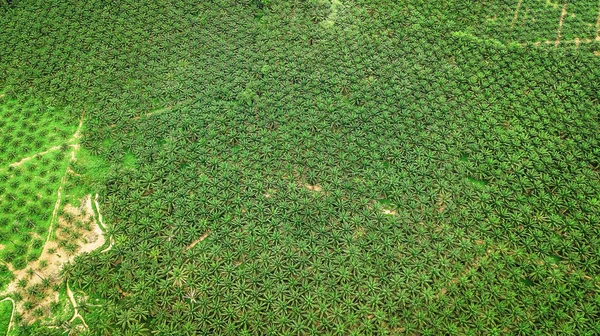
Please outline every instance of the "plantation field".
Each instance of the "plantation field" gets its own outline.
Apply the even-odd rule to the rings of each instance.
[[[457,16],[470,30],[477,34],[502,41],[506,43],[516,43],[526,45],[544,46],[574,48],[597,49],[600,42],[600,4],[593,1],[527,0],[507,0],[505,1],[484,1],[473,4],[463,3],[461,17]],[[470,14],[464,17],[465,12]]]
[[[76,129],[76,123],[73,128],[68,125],[69,111],[56,111],[51,107],[30,99],[21,100],[11,99],[8,93],[3,93],[0,99],[0,124],[2,128],[2,144],[0,148],[0,252],[3,262],[16,269],[24,269],[27,263],[38,258],[45,241],[57,196],[57,191],[68,164],[67,150],[71,144],[68,139]],[[3,288],[12,277],[3,275],[0,282]]]
[[[1,293],[17,302],[13,335],[547,335],[595,335],[600,333],[600,5],[597,0],[565,1],[530,0],[450,1],[412,0],[334,0],[86,1],[17,0],[0,6],[0,217]]]

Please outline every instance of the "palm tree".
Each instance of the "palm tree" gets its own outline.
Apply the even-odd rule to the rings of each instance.
[[[135,317],[135,313],[130,309],[123,309],[117,314],[116,318],[116,322],[117,324],[120,328],[125,330],[131,328],[132,325],[138,322]]]

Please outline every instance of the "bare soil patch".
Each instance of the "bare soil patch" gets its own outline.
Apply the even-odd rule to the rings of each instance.
[[[96,221],[91,202],[91,194],[82,199],[78,206],[66,204],[58,217],[54,239],[46,241],[39,259],[30,263],[25,269],[17,270],[11,269],[15,276],[14,280],[10,283],[2,294],[7,295],[14,293],[19,293],[23,299],[16,303],[16,309],[22,315],[24,322],[32,322],[51,316],[50,309],[52,302],[58,301],[58,292],[61,282],[59,275],[64,264],[72,262],[78,254],[92,251],[102,246],[105,242],[103,232]]]
[[[560,42],[560,40],[562,36],[562,30],[564,22],[564,20],[567,14],[567,10],[568,2],[565,2],[562,8],[561,15],[559,22],[559,24],[557,34],[557,38],[555,44],[555,46],[558,46]]]
[[[66,288],[69,299],[74,310],[74,313],[72,317],[69,322],[73,323],[72,322],[76,319],[79,318],[81,321],[85,329],[89,329],[84,319],[80,314],[78,310],[78,304],[70,288],[68,281],[67,280]]]
[[[60,149],[62,147],[60,146],[54,146],[45,151],[37,153],[31,156],[27,157],[24,158],[17,162],[12,163],[8,166],[13,167],[18,167],[34,158],[39,157],[41,156]]]
[[[194,247],[194,246],[208,237],[209,233],[208,232],[206,233],[198,239],[192,242],[186,249],[187,250],[189,250]]]
[[[322,187],[319,185],[318,184],[316,185],[305,184],[305,186],[308,190],[313,191],[319,192],[322,191]]]

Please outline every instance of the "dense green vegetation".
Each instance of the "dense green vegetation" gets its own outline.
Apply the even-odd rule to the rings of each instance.
[[[11,302],[7,300],[0,302],[0,335],[5,335],[7,334],[7,330],[12,312],[13,307]]]
[[[105,221],[116,243],[108,251],[81,255],[62,272],[69,284],[97,301],[81,310],[92,335],[333,334],[345,335],[446,334],[599,334],[600,326],[600,50],[597,0],[557,3],[543,0],[441,1],[333,0],[258,1],[254,0],[80,2],[21,0],[0,10],[0,86],[13,97],[35,97],[69,109],[48,114],[62,124],[76,127],[85,111],[83,145],[94,165],[84,170],[81,183],[70,187],[99,192]],[[22,324],[17,334],[58,334],[64,330]],[[28,186],[9,186],[3,192],[21,195]],[[32,160],[34,175],[49,168]]]
[[[5,287],[14,277],[11,271],[4,265],[0,265],[0,290],[4,290]]]

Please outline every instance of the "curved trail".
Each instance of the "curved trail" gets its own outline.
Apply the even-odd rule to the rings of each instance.
[[[106,233],[107,229],[103,221],[103,218],[101,213],[98,201],[99,194],[96,194],[94,201],[98,215],[99,223],[102,229],[103,229]],[[108,251],[113,247],[114,243],[114,238],[112,234],[109,237],[109,246],[102,250],[101,253],[107,252]]]
[[[46,150],[21,159],[20,161],[16,162],[10,164],[9,167],[14,167],[19,166],[32,159],[36,157],[41,156],[58,150],[62,147],[59,145],[50,148]]]
[[[68,279],[67,278],[66,285],[66,291],[70,302],[73,307],[74,311],[73,315],[69,321],[71,323],[78,318],[80,319],[85,329],[89,329],[89,328],[83,317],[79,312],[77,303],[74,297],[74,295],[70,287]],[[98,201],[99,196],[100,195],[96,194],[94,199],[94,203],[96,207],[98,214],[98,221],[100,228],[104,231],[106,231],[106,227],[103,221],[103,218],[100,209]],[[109,246],[101,251],[101,253],[107,252],[111,249],[114,244],[114,239],[111,234],[109,238]]]
[[[61,179],[59,187],[57,191],[57,199],[53,211],[46,239],[46,242],[48,242],[52,234],[54,224],[57,219],[58,211],[60,207],[62,195],[63,187],[68,177],[70,171],[68,167],[65,172]],[[78,127],[76,131],[68,142],[73,142],[81,137],[81,130],[83,123],[85,112],[81,116]],[[71,154],[70,163],[76,160],[76,153],[79,149],[79,144],[75,143],[71,145],[72,149]]]
[[[82,321],[82,323],[85,328],[85,329],[89,329],[84,319],[80,314],[78,310],[78,306],[73,294],[73,293],[70,288],[68,280],[67,279],[66,284],[67,294],[72,305],[74,310],[74,313],[72,317],[69,321],[70,323],[74,321],[77,317],[78,318]]]
[[[13,323],[14,316],[16,308],[16,304],[14,300],[10,297],[5,297],[7,298],[1,299],[0,302],[6,301],[10,301],[12,304],[11,316],[8,324],[7,329],[6,335],[8,335],[12,327]]]

